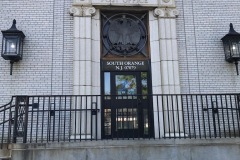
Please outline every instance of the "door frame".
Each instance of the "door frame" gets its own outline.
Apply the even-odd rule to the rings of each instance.
[[[102,69],[101,72],[101,92],[102,98],[101,121],[102,119],[101,128],[102,137],[103,139],[116,138],[149,138],[154,137],[154,127],[153,112],[152,91],[151,67],[150,64],[152,63],[148,63],[148,69],[143,71],[139,70],[135,71],[110,71]],[[110,79],[111,83],[110,85],[111,91],[114,84],[114,78],[112,78],[114,75],[121,74],[121,73],[126,75],[131,74],[136,75],[136,78],[139,84],[138,85],[138,91],[140,91],[141,81],[141,72],[147,72],[147,76],[148,90],[147,100],[144,101],[145,104],[141,104],[147,106],[137,111],[139,119],[138,121],[139,125],[138,131],[137,132],[133,131],[133,137],[125,136],[121,137],[121,135],[117,134],[116,135],[117,131],[113,131],[116,129],[116,124],[115,124],[115,128],[112,123],[115,123],[116,123],[116,117],[116,113],[117,107],[112,108],[110,107],[105,107],[105,105],[111,105],[112,101],[112,100],[105,100],[104,85],[104,73],[109,71],[110,75]],[[105,125],[104,127],[105,119],[105,109],[110,109],[111,109],[111,128],[111,135],[105,135]],[[150,132],[146,135],[144,135],[144,126],[143,121],[144,114],[143,116],[144,109],[147,109],[148,113],[147,112],[148,118],[148,124],[150,124],[148,132]],[[132,99],[137,106],[139,102],[135,102],[140,98],[141,100],[142,96],[138,94],[137,99]],[[117,98],[116,97],[116,95],[112,94],[111,93],[112,98]],[[117,100],[113,99],[113,101],[117,102]],[[115,120],[112,119],[115,118]]]

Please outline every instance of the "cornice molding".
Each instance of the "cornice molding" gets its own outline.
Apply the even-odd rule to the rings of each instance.
[[[159,0],[159,3],[161,7],[175,7],[175,0]]]
[[[73,3],[73,5],[77,5],[81,6],[86,5],[84,6],[88,5],[88,6],[92,4],[92,0],[74,0]]]
[[[90,17],[95,15],[96,11],[97,10],[93,7],[88,7],[78,6],[75,6],[71,7],[69,11],[70,15],[78,17]]]
[[[85,7],[94,6],[136,6],[138,5],[142,7],[162,7],[162,8],[166,7],[170,8],[174,8],[176,7],[175,2],[175,0],[73,0],[73,6],[77,6],[75,7],[82,6],[87,6]]]
[[[175,8],[156,8],[154,11],[154,16],[161,18],[174,18],[178,16],[179,15],[179,11]]]

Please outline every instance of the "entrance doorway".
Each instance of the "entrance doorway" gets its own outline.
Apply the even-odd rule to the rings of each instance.
[[[152,103],[151,96],[148,95],[151,93],[150,87],[151,89],[150,80],[149,81],[150,75],[145,71],[143,72],[140,71],[136,72],[103,72],[104,81],[103,79],[104,84],[103,113],[103,134],[104,138],[135,138],[153,137],[152,109]]]
[[[147,31],[148,14],[144,11],[123,13],[119,13],[114,11],[106,11],[101,13],[102,41],[101,66],[102,88],[102,132],[103,138],[122,138],[153,137],[153,119],[151,90],[150,59],[148,46],[148,29]]]

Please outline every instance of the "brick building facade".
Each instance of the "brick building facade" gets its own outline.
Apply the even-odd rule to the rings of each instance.
[[[13,19],[17,19],[17,27],[25,33],[26,37],[24,43],[24,53],[23,60],[14,64],[13,75],[9,75],[10,66],[8,61],[0,59],[1,71],[0,71],[1,104],[7,103],[12,95],[28,95],[69,94],[73,94],[73,17],[69,15],[69,10],[72,5],[72,1],[68,0],[53,1],[55,0],[13,1],[3,0],[0,4],[2,9],[0,10],[1,18],[0,29],[4,30],[8,29],[11,24]],[[198,1],[190,0],[188,1],[176,0],[176,6],[180,14],[176,17],[177,40],[181,93],[234,93],[239,91],[239,78],[235,73],[235,66],[224,61],[224,55],[221,39],[228,31],[230,22],[234,24],[236,31],[240,30],[238,19],[239,11],[238,9],[240,4],[237,0],[227,1],[218,0],[210,1]]]
[[[224,107],[229,107],[227,103],[231,102],[231,108],[239,109],[239,96],[240,82],[234,64],[225,61],[223,45],[221,39],[229,30],[229,24],[233,23],[235,30],[240,32],[240,24],[239,20],[240,10],[240,0],[213,0],[209,1],[203,0],[82,0],[1,0],[0,5],[0,30],[5,30],[10,27],[13,19],[17,20],[17,28],[23,31],[25,35],[22,60],[13,64],[13,75],[9,75],[10,69],[9,62],[0,57],[0,106],[9,102],[12,96],[17,95],[79,95],[84,97],[65,98],[65,106],[63,97],[51,98],[41,98],[30,97],[32,113],[32,124],[40,120],[34,116],[33,109],[34,103],[37,103],[40,110],[50,106],[49,119],[56,114],[52,112],[52,106],[61,108],[56,115],[56,126],[62,124],[70,130],[75,130],[67,138],[76,140],[77,134],[88,136],[86,132],[89,128],[88,122],[95,125],[94,136],[90,135],[97,139],[105,138],[108,132],[104,130],[108,124],[107,117],[112,110],[112,132],[117,129],[118,121],[123,121],[121,117],[126,109],[128,125],[135,118],[133,114],[137,109],[133,105],[129,108],[108,108],[112,102],[116,106],[120,103],[125,103],[124,99],[120,102],[118,98],[114,97],[109,101],[101,97],[108,92],[119,96],[130,94],[131,104],[144,104],[146,108],[142,107],[140,112],[145,114],[146,121],[141,116],[142,130],[145,135],[145,128],[149,129],[148,137],[155,138],[170,137],[174,131],[174,137],[191,137],[191,130],[194,136],[200,136],[204,132],[205,136],[213,134],[219,136],[217,132],[222,133],[220,127],[224,128],[225,137],[232,134],[233,130],[236,138],[235,129],[239,129],[239,116],[236,110],[231,110],[231,115]],[[126,62],[130,64],[135,63],[147,63],[147,67],[143,64],[141,69],[132,71],[130,80],[128,71],[120,72],[106,64],[122,64]],[[218,116],[218,129],[215,124],[214,106],[222,102],[227,104],[218,105],[222,112]],[[145,93],[156,95],[146,102],[144,96],[138,99],[132,95]],[[101,103],[97,107],[100,117],[91,119],[98,113],[92,113],[93,104]],[[119,83],[126,82],[132,80],[131,85],[142,84],[134,88]],[[226,124],[229,128],[229,133],[225,132],[225,117],[233,121]],[[125,47],[130,44],[134,46],[138,53],[130,54],[131,47]],[[42,137],[47,137],[48,131],[43,129],[45,125],[40,125],[42,129]],[[206,100],[202,100],[200,94],[219,94],[213,96],[205,96]],[[95,95],[96,101],[87,99],[84,95]],[[58,137],[64,132],[63,127],[59,127]],[[133,125],[131,132],[135,132],[138,125]],[[60,112],[64,107],[64,121],[62,118]],[[83,121],[73,123],[73,118],[82,120],[83,116]],[[45,121],[46,125],[52,126],[51,121]],[[71,108],[75,111],[75,115],[71,117]],[[226,96],[218,95],[229,93],[235,94]],[[143,89],[144,83],[148,87],[147,91]],[[44,114],[39,114],[44,123]],[[123,26],[124,21],[131,26]],[[88,108],[92,112],[90,116],[87,112]],[[120,90],[116,87],[121,86],[125,89]],[[207,111],[210,104],[212,111]],[[20,106],[21,100],[15,102]],[[205,127],[205,119],[207,124],[208,131]],[[176,136],[175,129],[180,132]],[[162,97],[161,104],[158,96]],[[121,27],[125,27],[120,34]],[[191,94],[183,98],[184,94]],[[200,104],[202,110],[198,111]],[[35,125],[33,133],[37,130]],[[137,46],[133,41],[138,41]],[[204,118],[207,114],[208,121]],[[125,91],[126,87],[131,89]],[[121,50],[122,45],[125,49]],[[65,122],[69,123],[68,127]]]

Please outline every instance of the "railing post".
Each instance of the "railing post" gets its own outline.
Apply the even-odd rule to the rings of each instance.
[[[26,96],[16,96],[15,109],[14,119],[13,136],[13,143],[16,143],[17,141],[17,137],[23,137],[23,143],[26,143],[27,137],[27,131],[28,113],[28,108],[29,104],[28,97]]]
[[[215,113],[216,110],[213,103],[215,102],[212,102],[212,111],[213,121],[214,133],[215,139],[217,136],[216,126]]]
[[[14,121],[13,134],[13,138],[12,142],[15,143],[16,143],[17,135],[17,125],[18,113],[19,103],[19,99],[20,98],[16,97],[15,106]]]
[[[240,118],[240,94],[237,94],[237,102],[236,107],[237,105],[237,111],[235,112],[238,112]]]

